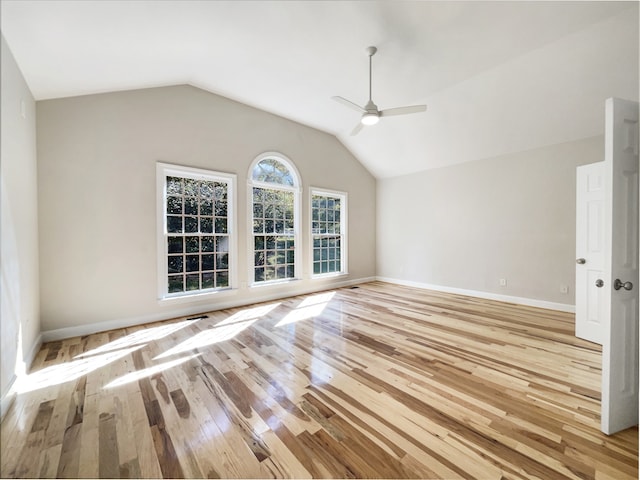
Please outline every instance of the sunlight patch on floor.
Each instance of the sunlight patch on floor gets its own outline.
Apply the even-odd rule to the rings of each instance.
[[[79,358],[86,357],[131,346],[149,342],[160,339],[185,327],[193,323],[193,320],[186,320],[180,322],[167,324],[149,328],[142,329],[93,349],[75,356],[74,358]]]
[[[279,306],[280,302],[251,308],[244,309],[235,313],[226,319],[220,322],[213,327],[198,333],[187,340],[164,352],[156,356],[154,360],[185,352],[223,342],[231,339]]]
[[[20,379],[20,383],[16,388],[16,392],[20,394],[68,382],[79,378],[91,372],[107,365],[145,346],[147,344],[142,344],[136,346],[93,356],[88,358],[84,358],[61,364],[47,367],[30,374]]]
[[[166,370],[186,362],[200,355],[201,354],[195,354],[189,356],[183,357],[157,365],[152,366],[142,370],[131,372],[121,377],[116,379],[103,387],[106,389],[117,387],[145,378],[149,377]]]
[[[302,301],[299,305],[279,321],[274,327],[278,327],[294,323],[312,318],[320,315],[335,295],[335,292],[331,291],[311,296]]]

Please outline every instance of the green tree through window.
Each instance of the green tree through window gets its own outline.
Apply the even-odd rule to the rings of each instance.
[[[313,276],[329,274],[346,273],[346,250],[345,245],[346,221],[346,193],[324,192],[312,189],[311,200],[311,229],[313,248]]]

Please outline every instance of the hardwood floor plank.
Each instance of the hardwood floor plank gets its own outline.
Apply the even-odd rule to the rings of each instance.
[[[17,398],[0,425],[0,476],[7,478],[405,478],[628,480],[638,478],[638,428],[607,436],[599,432],[601,347],[575,337],[573,314],[374,282],[346,288],[79,337],[44,344],[33,362],[28,387]],[[313,304],[314,316],[306,315]]]
[[[118,454],[117,461],[119,468],[119,478],[140,478],[140,467],[138,459],[135,436],[131,434],[133,432],[132,415],[129,406],[127,391],[127,386],[114,390],[114,402],[116,437],[116,442],[118,446]]]
[[[116,426],[116,418],[115,413],[107,412],[102,411],[99,417],[99,474],[100,478],[119,478],[119,447],[117,439]]]
[[[125,431],[124,434],[129,434],[135,442],[136,450],[136,456],[140,473],[140,478],[161,478],[162,476],[149,425],[146,411],[140,390],[136,390],[130,389],[127,394],[129,409],[131,430]]]
[[[61,456],[62,444],[59,444],[44,450],[40,456],[37,472],[39,472],[37,476],[39,478],[49,478],[56,477]]]
[[[31,433],[39,431],[45,431],[48,427],[53,413],[55,401],[50,401],[44,402],[39,405],[37,414],[31,428]]]
[[[89,396],[85,396],[83,411],[83,420],[81,424],[81,440],[78,454],[79,458],[78,473],[78,478],[98,478],[99,474],[99,427],[100,401],[101,399],[99,395],[93,395]]]
[[[192,412],[199,421],[200,431],[197,427],[185,432],[188,436],[197,431],[196,440],[206,450],[210,450],[215,453],[212,464],[205,470],[213,472],[223,478],[232,478],[242,476],[253,478],[259,476],[259,460],[269,453],[259,435],[255,434],[256,430],[261,431],[267,427],[252,414],[247,418],[231,405],[225,403],[225,397],[219,390],[211,397],[211,385],[201,379],[196,385],[195,395],[191,395],[193,406]]]
[[[79,467],[79,456],[81,440],[81,433],[82,425],[78,423],[68,427],[65,431],[60,454],[56,475],[57,478],[77,478]],[[112,442],[114,446],[117,442]],[[99,471],[100,475],[103,472]]]
[[[163,478],[184,478],[183,470],[178,457],[177,457],[174,445],[169,435],[163,425],[156,424],[150,427],[154,446],[162,474]]]

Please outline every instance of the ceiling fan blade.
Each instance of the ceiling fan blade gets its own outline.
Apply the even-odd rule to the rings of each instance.
[[[333,96],[332,99],[340,103],[361,113],[365,113],[366,111],[365,109],[358,105],[342,97],[338,96]]]
[[[357,135],[362,129],[364,125],[363,124],[359,122],[354,128],[351,133],[350,135],[353,136]]]
[[[380,117],[386,116],[401,115],[422,112],[426,111],[427,108],[426,105],[416,105],[414,106],[409,106],[393,108],[380,111]]]

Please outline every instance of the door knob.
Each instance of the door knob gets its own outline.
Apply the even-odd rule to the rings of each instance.
[[[582,265],[586,263],[586,259],[582,258],[578,258],[577,260],[576,258],[576,263],[580,265]]]
[[[614,282],[613,286],[615,290],[619,290],[623,288],[628,291],[632,290],[633,286],[633,285],[630,281],[624,282],[618,279],[617,278]]]
[[[595,286],[599,288],[600,288],[604,285],[604,281],[601,279],[597,279],[595,283]]]

